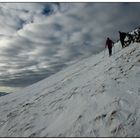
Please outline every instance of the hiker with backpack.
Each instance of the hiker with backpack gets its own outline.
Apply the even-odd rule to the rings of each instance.
[[[109,55],[110,57],[112,54],[112,48],[114,44],[114,42],[108,37],[106,41],[105,48],[108,47]]]

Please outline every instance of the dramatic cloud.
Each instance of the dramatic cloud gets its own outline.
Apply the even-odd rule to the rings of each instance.
[[[129,31],[139,26],[140,3],[0,3],[0,71],[0,86],[19,87],[23,87],[31,84],[40,80],[57,72],[63,68],[69,65],[73,62],[87,56],[100,52],[104,47],[105,40],[107,36],[108,36],[115,40],[118,40],[118,31]]]

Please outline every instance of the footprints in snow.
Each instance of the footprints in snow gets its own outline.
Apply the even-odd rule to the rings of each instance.
[[[132,111],[130,108],[130,104],[126,101],[124,99],[120,99],[120,98],[115,101],[105,106],[101,112],[94,118],[94,124],[96,127],[94,128],[98,128],[94,131],[99,135],[102,136],[102,133],[101,129],[104,128],[109,128],[107,129],[106,129],[104,134],[103,136],[108,136],[109,133],[109,136],[117,137],[117,136],[121,137],[122,136],[124,137],[129,134],[125,133],[129,131],[126,130],[130,127],[130,128],[135,125],[137,120],[135,116],[136,116],[136,112]],[[111,109],[112,106],[114,106],[112,110]],[[125,108],[122,107],[125,105]],[[117,105],[116,103],[117,101]]]
[[[103,82],[101,85],[96,86],[96,90],[95,91],[91,96],[94,96],[99,94],[103,94],[106,90],[106,86]]]

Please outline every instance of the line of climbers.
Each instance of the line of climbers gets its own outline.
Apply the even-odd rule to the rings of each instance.
[[[122,46],[122,48],[124,48],[128,46],[132,41],[132,43],[136,42],[140,42],[140,28],[137,29],[137,30],[133,32],[133,34],[122,32],[119,31],[120,41],[120,42]],[[112,54],[112,48],[114,44],[114,42],[108,37],[106,41],[105,48],[108,47],[109,55],[110,57]],[[126,38],[127,36],[127,40],[125,40]]]

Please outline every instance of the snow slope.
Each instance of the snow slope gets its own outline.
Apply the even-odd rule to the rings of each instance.
[[[115,43],[115,54],[109,58],[107,50],[104,58],[104,52],[85,59],[49,77],[18,92],[7,95],[0,98],[0,137],[140,137],[140,66],[140,44],[135,43],[130,45],[130,46],[121,50],[120,43]]]

